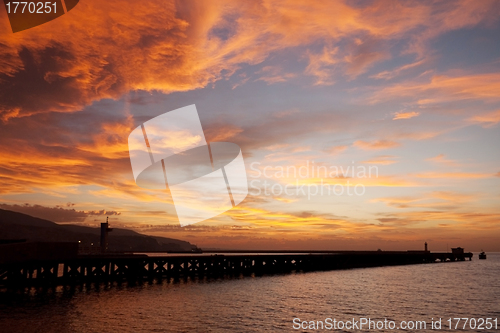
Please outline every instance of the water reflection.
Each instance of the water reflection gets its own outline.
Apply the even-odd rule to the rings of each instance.
[[[498,276],[500,272],[500,255],[490,253],[487,261],[480,261],[359,269],[264,276],[243,276],[228,278],[186,278],[154,280],[138,283],[91,283],[74,286],[43,289],[33,289],[28,292],[2,294],[0,304],[0,322],[4,332],[155,332],[185,331],[206,332],[238,331],[259,332],[264,330],[275,331],[291,331],[293,318],[297,317],[303,320],[323,320],[328,317],[344,320],[362,317],[382,320],[386,318],[397,321],[404,320],[427,320],[438,317],[500,317],[497,296],[500,291]]]

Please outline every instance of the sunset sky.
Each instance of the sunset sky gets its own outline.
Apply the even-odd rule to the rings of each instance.
[[[270,249],[343,249],[394,250],[421,249],[426,241],[433,252],[457,246],[470,250],[500,251],[500,1],[303,1],[299,0],[257,1],[164,1],[82,0],[72,11],[48,23],[13,34],[4,5],[0,5],[0,207],[63,223],[96,226],[108,217],[112,227],[127,227],[146,234],[182,239],[205,248]],[[136,185],[132,174],[127,139],[132,130],[152,117],[195,103],[208,142],[225,141],[239,144],[244,156],[250,193],[240,205],[214,218],[186,227],[180,227],[170,195],[164,190],[147,190]],[[343,194],[307,193],[335,186],[345,189]],[[302,175],[286,173],[286,169],[303,171]],[[292,195],[278,192],[287,185]],[[304,185],[306,194],[293,190]]]

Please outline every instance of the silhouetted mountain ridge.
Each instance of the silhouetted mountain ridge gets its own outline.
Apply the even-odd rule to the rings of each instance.
[[[8,240],[15,239],[25,239],[29,241],[70,242],[76,242],[80,241],[85,245],[93,243],[97,245],[100,240],[100,228],[72,225],[60,225],[50,221],[11,211],[0,209],[0,239]],[[128,229],[113,228],[113,231],[109,233],[109,251],[191,251],[193,247],[189,242],[180,240],[162,237],[147,236]]]

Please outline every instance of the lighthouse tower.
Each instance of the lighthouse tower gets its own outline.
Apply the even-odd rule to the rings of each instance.
[[[111,230],[112,232],[112,228],[109,228],[108,217],[106,219],[106,223],[101,223],[101,236],[100,243],[101,253],[103,253],[107,252],[108,248],[108,234]]]

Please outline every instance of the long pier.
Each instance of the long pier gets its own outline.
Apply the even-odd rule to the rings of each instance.
[[[409,251],[405,252],[389,251],[344,251],[340,252],[277,253],[251,254],[236,253],[216,254],[183,254],[164,256],[130,255],[82,255],[71,258],[29,260],[0,264],[0,288],[19,287],[70,285],[79,283],[99,281],[136,281],[167,278],[179,278],[193,276],[259,275],[281,273],[319,271],[371,267],[418,264],[471,260],[473,253],[432,253],[428,251]]]

